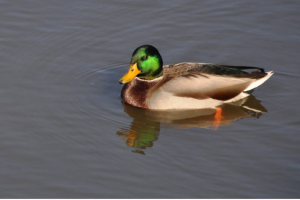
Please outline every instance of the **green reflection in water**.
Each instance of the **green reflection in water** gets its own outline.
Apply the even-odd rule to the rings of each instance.
[[[121,129],[117,134],[120,136],[124,137],[126,140],[126,144],[129,146],[140,149],[144,149],[147,147],[151,147],[153,146],[153,142],[157,140],[160,129],[160,123],[154,121],[144,120],[141,118],[134,118],[131,124],[130,129],[126,128]]]

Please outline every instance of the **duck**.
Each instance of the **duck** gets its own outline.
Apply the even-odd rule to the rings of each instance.
[[[220,64],[206,63],[199,63],[185,62],[163,66],[163,60],[158,50],[153,45],[142,45],[134,50],[131,58],[129,70],[119,81],[120,84],[125,84],[120,92],[124,102],[130,105],[144,109],[163,110],[205,109],[208,108],[217,109],[216,118],[221,118],[221,108],[223,104],[236,102],[247,97],[259,86],[269,79],[275,73],[272,71],[267,72],[262,68],[258,67],[240,66],[233,66]]]

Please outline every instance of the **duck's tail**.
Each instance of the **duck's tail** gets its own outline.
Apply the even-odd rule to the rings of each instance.
[[[265,72],[268,74],[262,78],[259,79],[249,85],[244,91],[245,93],[249,93],[249,94],[253,92],[255,88],[256,90],[256,88],[261,85],[271,77],[274,73],[275,72],[271,71],[269,72]]]

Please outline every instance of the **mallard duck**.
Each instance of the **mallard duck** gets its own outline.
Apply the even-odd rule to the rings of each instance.
[[[273,71],[267,72],[262,68],[239,66],[234,66],[206,63],[182,63],[167,65],[163,66],[163,61],[159,52],[154,46],[148,45],[142,45],[133,52],[128,72],[119,80],[119,84],[125,84],[121,92],[122,99],[130,105],[146,109],[157,109],[161,110],[172,109],[192,109],[217,108],[223,104],[237,101],[246,97],[256,88],[262,84],[273,75]],[[246,70],[251,70],[251,72],[246,72]]]

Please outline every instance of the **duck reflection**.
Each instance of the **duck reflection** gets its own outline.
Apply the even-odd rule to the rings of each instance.
[[[122,128],[121,130],[117,132],[117,136],[118,135],[124,138],[125,138],[126,142],[125,142],[128,146],[133,147],[136,149],[134,152],[144,154],[144,152],[137,149],[144,149],[147,147],[151,147],[153,146],[153,142],[157,140],[160,129],[160,123],[158,122],[143,119],[142,117],[136,117],[138,118],[133,118],[133,120],[130,126],[130,129],[126,128]],[[125,105],[126,108],[129,105]]]
[[[160,123],[167,123],[175,126],[175,128],[187,128],[191,127],[208,128],[213,128],[215,124],[215,109],[187,110],[168,110],[164,111],[152,110],[147,110],[131,106],[123,102],[124,110],[130,117],[134,118],[129,127],[125,127],[120,129],[117,134],[125,139],[125,144],[136,149],[132,152],[143,154],[145,153],[141,150],[153,146],[153,142],[157,140],[160,130]],[[219,124],[219,126],[223,126],[231,124],[233,121],[244,118],[250,117],[259,118],[262,114],[267,111],[253,95],[250,96],[240,101],[230,104],[225,104],[222,108],[222,119]]]

